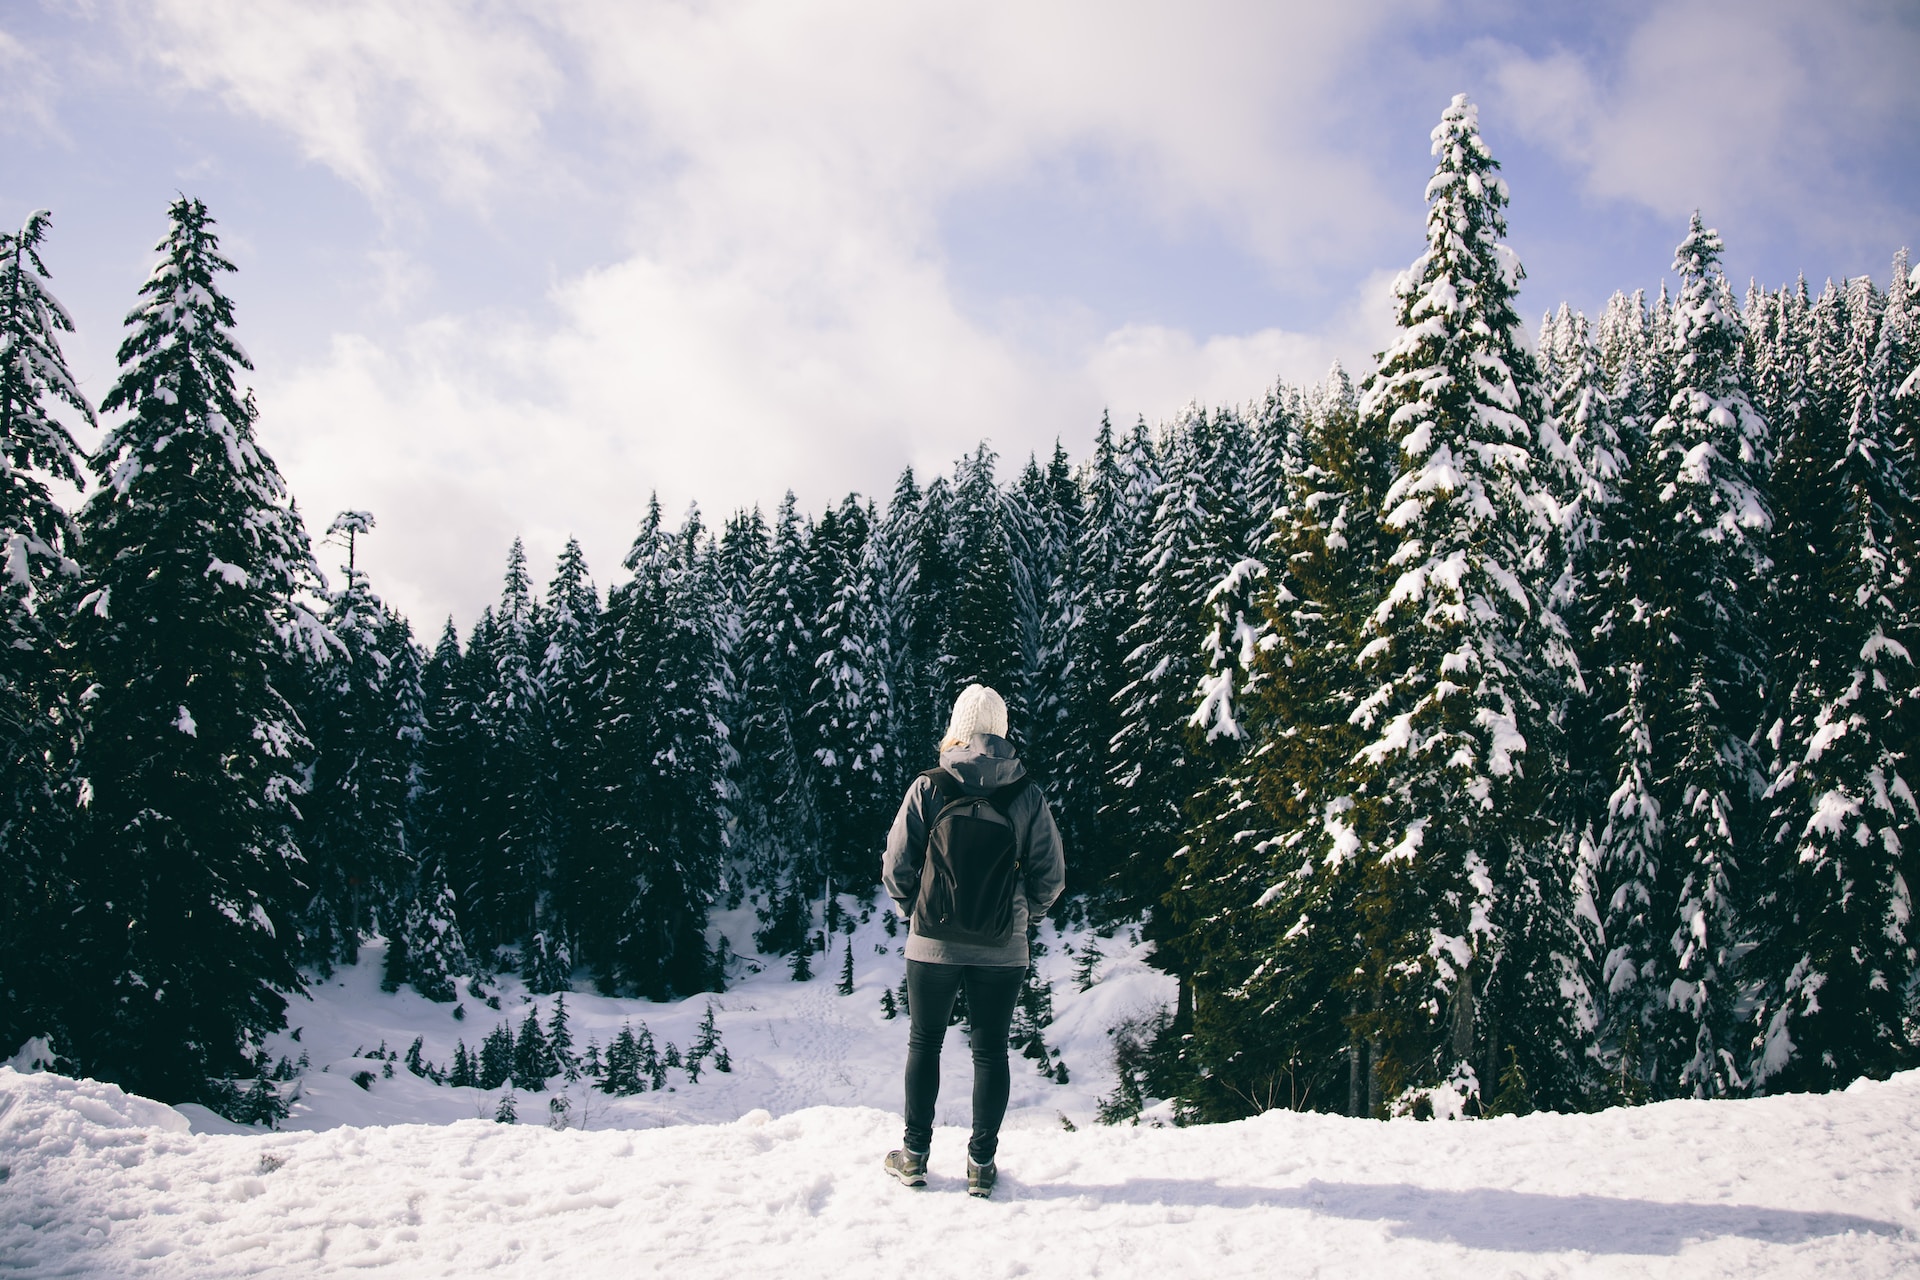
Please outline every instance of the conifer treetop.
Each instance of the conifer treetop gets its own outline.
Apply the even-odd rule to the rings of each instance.
[[[104,486],[89,500],[86,516],[92,538],[134,520],[108,541],[157,539],[155,519],[185,519],[196,528],[196,542],[209,557],[204,573],[241,592],[251,592],[268,608],[281,641],[322,661],[338,649],[338,642],[301,599],[318,588],[318,576],[306,531],[276,465],[256,444],[251,393],[240,390],[235,371],[254,367],[234,336],[234,304],[220,291],[218,275],[236,269],[220,252],[213,220],[202,202],[182,197],[169,206],[169,231],[156,247],[163,256],[139,291],[142,301],[126,317],[130,332],[117,351],[123,371],[101,404],[102,411],[125,410],[129,415],[109,431],[89,464]],[[209,467],[226,471],[222,484],[207,483]],[[92,607],[112,606],[102,591]]]
[[[1400,335],[1384,355],[1362,398],[1361,414],[1384,417],[1408,464],[1387,494],[1386,526],[1407,533],[1424,526],[1436,507],[1452,508],[1455,528],[1465,536],[1497,517],[1496,506],[1524,498],[1511,481],[1494,478],[1498,472],[1518,478],[1530,468],[1532,370],[1514,300],[1524,269],[1503,240],[1508,189],[1479,131],[1477,108],[1461,94],[1449,105],[1431,136],[1438,163],[1428,186],[1427,248],[1395,282]]]
[[[32,211],[17,234],[0,233],[0,464],[9,476],[15,468],[37,467],[77,484],[77,448],[65,428],[46,414],[43,395],[70,406],[91,424],[96,421],[93,410],[71,376],[58,345],[58,335],[75,331],[70,315],[48,288],[50,277],[38,249],[52,219],[49,210]]]
[[[31,601],[34,560],[70,573],[74,566],[57,548],[72,538],[71,523],[36,470],[77,485],[79,452],[68,430],[48,414],[49,400],[64,403],[94,424],[95,414],[69,372],[59,346],[59,334],[73,332],[73,321],[48,287],[49,275],[37,249],[52,219],[49,211],[35,210],[16,234],[0,233],[0,576]]]
[[[1709,542],[1748,547],[1758,562],[1765,559],[1756,538],[1771,529],[1773,516],[1751,473],[1769,465],[1769,428],[1742,388],[1738,360],[1744,329],[1720,265],[1722,243],[1717,232],[1705,227],[1697,210],[1672,264],[1681,277],[1681,290],[1670,311],[1668,344],[1673,360],[1673,391],[1666,414],[1652,430],[1663,457],[1660,499],[1680,525],[1697,529]]]

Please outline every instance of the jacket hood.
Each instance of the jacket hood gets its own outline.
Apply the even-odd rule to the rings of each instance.
[[[1016,758],[1013,745],[1001,736],[986,734],[975,734],[966,746],[950,748],[941,752],[939,764],[959,780],[968,791],[978,793],[989,792],[1020,779],[1025,773],[1024,765]]]

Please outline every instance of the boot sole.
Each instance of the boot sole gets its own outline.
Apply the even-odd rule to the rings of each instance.
[[[926,1179],[923,1175],[919,1176],[894,1172],[893,1176],[905,1186],[913,1188],[923,1188],[926,1184]]]

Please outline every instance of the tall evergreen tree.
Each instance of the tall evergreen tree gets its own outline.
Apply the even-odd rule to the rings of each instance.
[[[1191,1032],[1182,1042],[1183,1098],[1201,1118],[1232,1118],[1280,1105],[1358,1113],[1366,1109],[1366,1048],[1349,1029],[1357,1009],[1351,977],[1360,965],[1358,901],[1360,862],[1354,812],[1357,798],[1347,764],[1365,740],[1349,715],[1359,699],[1356,658],[1382,559],[1379,504],[1391,474],[1391,442],[1360,427],[1352,385],[1338,367],[1305,408],[1301,463],[1289,477],[1267,544],[1261,623],[1235,619],[1241,652],[1213,673],[1213,706],[1203,705],[1202,729],[1243,739],[1247,752],[1197,801],[1198,815],[1176,893],[1190,922],[1196,1000]]]
[[[882,567],[871,536],[873,515],[850,495],[839,510],[837,543],[816,557],[816,573],[823,586],[824,608],[816,627],[818,651],[806,720],[812,745],[811,774],[817,789],[814,807],[820,818],[824,870],[834,887],[865,893],[879,876],[878,850],[894,803],[895,773],[887,756],[892,712],[888,672],[891,665],[882,599]]]
[[[52,414],[61,404],[91,424],[94,412],[68,370],[60,348],[60,334],[73,332],[72,320],[51,292],[40,248],[52,216],[44,210],[31,213],[18,233],[0,233],[0,779],[0,985],[0,1041],[13,1046],[29,1035],[54,1029],[49,1001],[63,984],[49,961],[68,945],[59,940],[57,924],[66,914],[63,889],[71,804],[63,783],[71,734],[57,682],[54,655],[57,626],[49,626],[46,597],[76,578],[74,523],[49,488],[49,481],[78,485],[80,454],[69,432]]]
[[[406,623],[385,609],[353,555],[356,541],[374,526],[367,512],[346,512],[336,519],[329,533],[344,538],[349,549],[345,586],[333,596],[325,620],[341,646],[335,659],[310,670],[304,717],[316,748],[310,794],[302,809],[301,840],[309,898],[300,915],[302,958],[318,965],[324,977],[335,961],[354,961],[360,939],[385,924],[391,949],[416,870],[407,817],[418,769],[417,753],[424,726],[419,686],[407,687],[409,672],[417,682],[418,667],[391,646],[414,647]]]
[[[592,878],[602,912],[594,922],[602,984],[662,999],[707,988],[716,978],[706,939],[707,918],[725,863],[733,749],[716,708],[722,693],[719,644],[711,611],[714,587],[711,550],[696,510],[676,534],[662,528],[656,499],[625,562],[634,578],[612,592],[597,654],[602,695],[594,742],[597,823]]]
[[[1522,270],[1504,243],[1507,188],[1479,131],[1477,109],[1461,94],[1432,133],[1437,166],[1428,188],[1428,248],[1396,284],[1400,332],[1361,396],[1363,427],[1397,440],[1401,461],[1383,500],[1382,523],[1393,545],[1359,658],[1373,688],[1352,714],[1368,740],[1358,753],[1359,779],[1372,800],[1361,903],[1367,1009],[1358,1022],[1380,1049],[1374,1063],[1384,1092],[1397,1106],[1451,1111],[1477,1105],[1483,1076],[1492,1079],[1501,1026],[1525,1025],[1549,1054],[1564,1044],[1554,927],[1566,918],[1562,897],[1572,878],[1539,814],[1555,751],[1545,652],[1562,641],[1529,554],[1552,525],[1532,472],[1544,407],[1514,301]]]
[[[570,538],[560,556],[539,617],[541,656],[535,682],[540,692],[542,720],[537,766],[541,795],[538,808],[546,838],[547,859],[536,886],[527,973],[535,991],[565,991],[570,981],[576,930],[573,922],[582,917],[583,873],[590,838],[582,818],[588,806],[588,750],[593,718],[592,652],[601,607],[578,540]]]
[[[1637,655],[1635,714],[1646,719],[1619,738],[1617,784],[1638,797],[1620,829],[1627,843],[1603,850],[1601,889],[1610,912],[1607,961],[1610,1039],[1640,1044],[1639,1078],[1657,1094],[1718,1095],[1742,1084],[1735,1025],[1739,989],[1735,961],[1743,944],[1738,909],[1740,854],[1754,840],[1756,801],[1765,782],[1754,746],[1767,663],[1755,631],[1756,595],[1769,567],[1764,541],[1773,521],[1762,486],[1770,460],[1769,430],[1747,396],[1739,365],[1742,326],[1719,266],[1720,240],[1696,217],[1675,258],[1682,284],[1662,336],[1671,388],[1664,415],[1652,426],[1644,496],[1648,535],[1636,553],[1639,590],[1615,620],[1622,646]]]
[[[302,600],[318,585],[307,539],[275,467],[254,439],[254,405],[237,387],[236,372],[252,367],[233,336],[233,309],[218,280],[233,265],[222,256],[205,205],[182,197],[169,210],[170,226],[119,351],[121,373],[102,406],[127,411],[90,462],[101,486],[82,512],[86,567],[93,587],[74,619],[86,720],[80,765],[89,806],[76,1012],[72,1020],[77,1055],[88,1070],[164,1098],[206,1097],[208,1077],[240,1069],[257,1038],[283,1024],[285,992],[301,989],[292,954],[300,854],[292,832],[309,744],[279,685],[294,653],[316,661],[338,644]]]
[[[1010,541],[1003,497],[994,479],[995,454],[982,443],[962,461],[956,474],[951,517],[951,535],[956,568],[949,624],[942,635],[941,662],[943,679],[937,694],[943,710],[968,684],[981,683],[1001,692],[1008,704],[1010,733],[1019,742],[1027,730],[1026,708],[1021,703],[1021,656]]]
[[[807,562],[808,540],[792,494],[788,492],[777,511],[769,547],[748,589],[743,633],[733,666],[741,685],[739,716],[740,820],[750,873],[769,898],[770,918],[777,921],[790,914],[787,901],[817,881],[819,838],[806,728],[815,653],[813,594]],[[800,941],[778,928],[762,938],[763,944],[784,952]]]
[[[1903,1021],[1915,959],[1908,878],[1915,864],[1916,810],[1904,748],[1913,731],[1912,532],[1916,512],[1894,397],[1910,357],[1891,304],[1863,276],[1842,295],[1830,287],[1814,310],[1840,340],[1838,357],[1816,361],[1816,386],[1799,416],[1779,423],[1781,503],[1773,537],[1779,573],[1772,616],[1787,625],[1779,663],[1781,715],[1768,731],[1779,766],[1770,788],[1771,814],[1754,876],[1763,886],[1751,929],[1760,944],[1749,964],[1760,988],[1759,1033],[1751,1083],[1771,1088],[1834,1088],[1867,1073],[1883,1076],[1914,1061],[1917,1047]]]

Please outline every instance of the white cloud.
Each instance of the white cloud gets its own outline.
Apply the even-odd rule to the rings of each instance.
[[[45,61],[23,42],[0,28],[0,132],[19,134],[32,131],[58,135],[59,127],[52,106],[56,90],[54,78]]]
[[[1492,63],[1498,105],[1519,132],[1574,163],[1593,196],[1631,201],[1678,221],[1700,207],[1711,220],[1759,212],[1821,231],[1871,236],[1895,235],[1894,215],[1866,175],[1848,171],[1864,144],[1885,134],[1888,124],[1908,125],[1920,109],[1920,28],[1895,6],[1855,0],[1808,5],[1792,0],[1684,0],[1647,8],[1612,56],[1559,49],[1537,56],[1494,45]]]
[[[461,0],[350,0],[318,6],[293,0],[159,0],[150,13],[134,20],[140,45],[191,89],[214,92],[231,108],[281,127],[297,138],[305,154],[376,197],[387,192],[397,168],[425,163],[426,177],[465,197],[482,194],[501,160],[523,156],[560,87],[561,75],[534,40],[530,25],[493,5]]]
[[[964,323],[949,307],[937,273],[886,270],[860,293],[878,305],[823,328],[795,318],[769,329],[757,283],[678,278],[649,264],[628,262],[566,285],[557,298],[566,319],[555,331],[452,318],[423,324],[389,350],[360,337],[337,338],[327,359],[288,378],[263,377],[260,394],[264,435],[316,528],[344,508],[371,508],[381,523],[361,554],[382,592],[424,627],[451,612],[467,623],[497,591],[506,546],[523,535],[536,565],[550,562],[569,535],[579,536],[602,585],[612,581],[651,491],[675,518],[697,499],[711,524],[739,505],[771,506],[789,486],[815,511],[850,488],[884,498],[900,468],[911,463],[924,480],[985,436],[1011,465],[1060,436],[1081,456],[1104,407],[1124,426],[1138,412],[1157,422],[1189,402],[1237,404],[1259,396],[1277,377],[1316,382],[1336,357],[1358,375],[1391,330],[1390,272],[1375,273],[1323,333],[1272,331],[1199,340],[1171,327],[1128,326],[1033,359]]]
[[[1275,331],[1198,338],[1154,324],[1103,333],[1067,299],[1037,324],[1054,338],[1040,344],[962,311],[937,232],[943,205],[959,194],[1018,182],[1063,157],[1093,154],[1115,175],[1112,196],[1171,230],[1203,220],[1280,274],[1350,259],[1400,212],[1330,129],[1345,68],[1397,12],[1426,6],[1016,4],[947,7],[853,2],[641,5],[603,0],[518,8],[443,0],[359,0],[321,10],[292,0],[166,0],[150,30],[158,56],[187,85],[291,133],[303,151],[376,199],[432,205],[441,189],[504,225],[556,189],[611,193],[625,213],[619,244],[598,267],[552,283],[544,305],[510,297],[486,313],[419,321],[396,346],[344,333],[312,368],[259,375],[268,438],[316,524],[342,506],[373,508],[381,522],[368,554],[383,589],[423,622],[452,609],[465,619],[496,591],[500,557],[516,532],[543,558],[577,532],[605,583],[652,488],[674,513],[698,497],[711,518],[792,487],[814,508],[850,488],[885,495],[901,465],[938,470],[983,436],[1012,461],[1061,437],[1083,447],[1103,408],[1158,417],[1193,399],[1242,402],[1282,373],[1317,379],[1334,353],[1365,358],[1374,330],[1349,317],[1318,338]],[[403,308],[429,266],[387,250],[373,259],[383,296]]]

